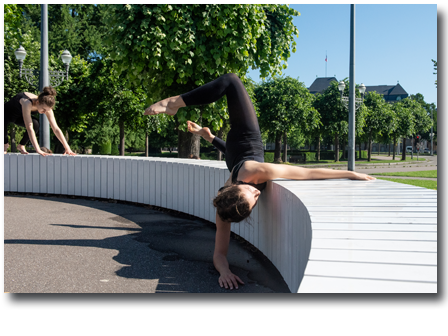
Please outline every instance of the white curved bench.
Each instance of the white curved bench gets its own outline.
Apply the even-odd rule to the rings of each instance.
[[[277,268],[292,292],[335,293],[350,292],[363,293],[376,292],[437,293],[437,191],[385,181],[361,181],[339,180],[305,181],[275,180],[268,184],[251,216],[250,223],[232,223],[232,230],[263,252]],[[4,191],[70,195],[120,200],[152,205],[180,211],[214,222],[216,213],[211,200],[230,175],[224,162],[203,160],[81,155],[74,157],[55,155],[45,157],[35,154],[6,154],[4,158]]]

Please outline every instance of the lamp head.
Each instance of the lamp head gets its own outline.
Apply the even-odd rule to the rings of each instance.
[[[365,93],[366,89],[365,85],[362,83],[361,84],[358,89],[359,89],[360,93],[363,94]]]
[[[64,64],[69,65],[71,61],[72,57],[69,51],[67,50],[66,50],[62,53],[61,58]]]
[[[16,58],[18,61],[22,61],[24,60],[26,56],[26,52],[24,48],[21,45],[14,53]]]
[[[338,85],[338,87],[339,91],[343,92],[345,88],[346,85],[345,85],[344,81],[340,81]]]

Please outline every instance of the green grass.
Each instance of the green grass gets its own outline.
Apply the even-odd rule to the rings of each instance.
[[[427,171],[423,171],[407,172],[403,172],[383,173],[373,173],[369,175],[378,175],[395,176],[414,177],[434,178],[437,178],[437,170],[429,170]]]
[[[425,188],[430,189],[437,190],[437,181],[427,180],[422,180],[406,179],[402,179],[386,178],[378,177],[378,179],[386,180],[394,182],[416,186]]]
[[[373,165],[381,163],[394,163],[404,162],[401,160],[384,160],[372,159],[372,161],[362,160],[356,160],[355,164],[371,164]],[[333,161],[335,160],[322,160],[318,161],[309,161],[305,163],[305,165],[326,164],[339,165],[337,164],[345,165],[347,164],[347,160],[341,160],[338,162]],[[409,157],[408,159],[407,157],[406,162],[417,161],[415,157],[412,161]],[[419,157],[419,161],[425,161],[425,159]],[[304,165],[303,163],[299,163],[296,165]]]

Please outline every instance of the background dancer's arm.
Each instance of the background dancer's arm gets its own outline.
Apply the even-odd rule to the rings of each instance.
[[[63,145],[65,149],[65,151],[64,156],[65,154],[72,155],[76,155],[70,148],[62,132],[58,126],[54,117],[54,115],[52,109],[50,109],[46,114],[47,117],[49,121],[50,125],[53,130],[54,133],[59,140]]]

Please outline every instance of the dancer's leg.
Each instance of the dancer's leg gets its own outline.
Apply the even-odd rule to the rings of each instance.
[[[207,127],[202,127],[193,122],[189,121],[187,121],[188,127],[188,131],[189,131],[194,134],[197,134],[204,138],[204,139],[212,144],[219,150],[225,154],[226,152],[226,143],[221,139],[212,134],[209,128]]]
[[[18,148],[25,150],[25,148],[24,148],[29,141],[30,139],[28,133],[29,132],[25,132],[19,144]],[[33,129],[36,135],[37,136],[39,132],[39,121],[36,119],[32,117]],[[23,119],[24,118],[20,118],[22,119],[16,120],[15,124],[22,127],[26,127]]]
[[[259,126],[252,102],[243,84],[237,75],[229,73],[221,76],[217,79],[182,95],[181,96],[186,106],[197,105],[203,105],[213,103],[226,95],[229,113],[231,128],[252,133],[259,133]]]
[[[175,115],[177,112],[179,108],[184,107],[186,106],[181,97],[182,96],[173,96],[175,97],[170,97],[156,103],[145,109],[144,115],[154,115],[158,114],[163,113],[170,115]]]

